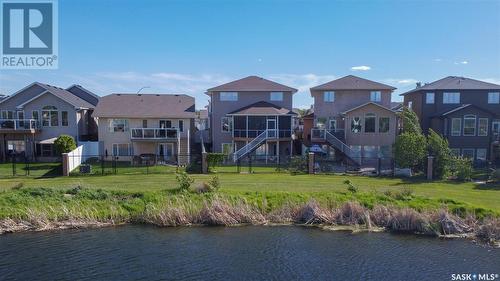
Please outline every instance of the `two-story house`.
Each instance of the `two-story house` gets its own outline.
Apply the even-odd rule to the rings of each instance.
[[[413,110],[419,118],[423,131],[428,132],[429,127],[446,137],[453,152],[479,161],[494,160],[499,155],[493,155],[493,145],[498,145],[500,129],[500,85],[498,85],[464,77],[449,76],[425,85],[418,83],[416,88],[403,94],[404,98],[404,105]]]
[[[57,155],[53,145],[55,139],[63,134],[70,135],[77,141],[97,140],[97,125],[91,115],[100,98],[88,90],[78,85],[73,85],[66,89],[41,83],[35,82],[0,101],[0,159],[5,162],[10,155],[26,156],[33,160],[48,161],[57,159]]]
[[[221,152],[232,156],[235,161],[241,159],[250,154],[262,156],[279,160],[280,155],[290,156],[292,152],[292,119],[296,114],[292,112],[292,96],[298,90],[257,76],[250,76],[245,78],[230,82],[207,90],[207,94],[210,98],[210,118],[212,141],[212,148],[214,152]]]
[[[309,89],[314,100],[314,115],[304,121],[312,124],[304,124],[305,128],[314,128],[309,132],[304,132],[307,143],[320,145],[329,153],[346,156],[358,164],[361,164],[361,158],[392,157],[392,145],[395,141],[397,124],[397,115],[391,108],[391,95],[395,88],[391,86],[354,76],[349,75]]]
[[[154,158],[157,163],[169,163],[183,165],[189,163],[190,159],[191,136],[193,135],[195,114],[195,99],[189,95],[167,94],[113,94],[102,97],[94,112],[93,116],[97,118],[99,127],[100,154],[107,157],[114,156],[120,161],[139,161]]]

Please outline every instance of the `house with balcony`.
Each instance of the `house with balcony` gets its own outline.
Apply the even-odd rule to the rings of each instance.
[[[400,95],[404,96],[404,105],[414,111],[419,118],[422,129],[426,134],[430,128],[447,138],[450,147],[455,154],[475,159],[476,163],[488,161],[500,161],[500,152],[494,153],[500,150],[500,85],[458,76],[449,76],[425,85],[418,83],[416,88]]]
[[[304,120],[304,128],[311,131],[304,133],[306,145],[321,147],[322,151],[342,160],[346,159],[362,166],[363,159],[388,158],[392,157],[392,148],[397,132],[397,116],[395,111],[391,109],[391,95],[395,88],[391,86],[352,75],[349,75],[309,89],[314,100],[314,113]]]
[[[251,155],[259,156],[271,161],[280,161],[280,156],[292,156],[293,119],[296,114],[292,110],[292,96],[298,90],[257,76],[250,76],[208,89],[206,93],[210,98],[210,115],[212,150],[229,155],[233,161],[239,161]]]
[[[154,161],[159,164],[175,164],[184,165],[189,163],[195,115],[195,101],[193,97],[181,94],[113,94],[102,97],[92,116],[97,117],[99,128],[99,134],[100,154],[107,157],[114,156],[117,161]]]
[[[91,115],[99,100],[98,96],[79,85],[73,85],[65,89],[43,83],[35,82],[0,101],[0,161],[6,161],[14,156],[29,157],[31,161],[50,161],[57,160],[58,156],[53,145],[55,139],[63,134],[70,135],[77,141],[97,140],[97,124]]]

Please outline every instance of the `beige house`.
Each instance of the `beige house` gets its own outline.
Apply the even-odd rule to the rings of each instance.
[[[93,116],[98,119],[100,150],[101,155],[118,157],[118,161],[139,161],[153,158],[158,163],[186,165],[190,160],[190,147],[194,128],[195,108],[195,98],[185,95],[149,94],[113,94],[101,98]]]

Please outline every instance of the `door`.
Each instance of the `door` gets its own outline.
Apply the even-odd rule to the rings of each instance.
[[[158,144],[158,151],[159,159],[164,161],[173,160],[174,152],[173,154],[174,150],[173,143],[162,143]]]
[[[336,121],[338,120],[334,119],[330,119],[329,122],[330,122],[329,127],[331,128],[329,128],[331,133],[334,133],[335,132],[337,128],[336,129],[337,125],[336,127],[337,122]]]
[[[268,138],[276,138],[277,136],[277,132],[276,119],[267,119],[267,126],[268,134]]]
[[[495,137],[496,136],[500,135],[500,120],[496,120],[492,122],[492,133]]]

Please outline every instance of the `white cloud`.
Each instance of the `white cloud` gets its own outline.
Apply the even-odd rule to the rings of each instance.
[[[436,58],[432,61],[439,62],[443,61],[442,60],[441,58]]]
[[[469,64],[468,63],[468,61],[466,60],[462,61],[453,63],[456,65],[462,64],[463,65]]]
[[[362,65],[360,66],[354,66],[350,68],[352,72],[353,71],[367,71],[371,69],[371,67],[369,66]]]
[[[484,81],[486,82],[500,85],[500,79],[498,78],[483,78],[485,79],[480,79],[478,80]]]
[[[407,85],[414,84],[418,82],[420,82],[419,81],[415,79],[409,78],[401,79],[389,78],[387,79],[383,79],[384,83],[390,84],[394,84]]]

